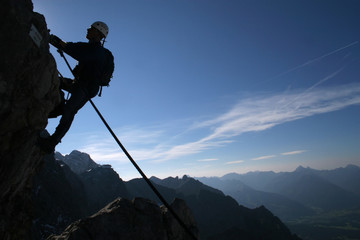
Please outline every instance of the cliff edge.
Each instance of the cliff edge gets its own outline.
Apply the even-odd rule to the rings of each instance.
[[[0,24],[0,51],[1,55],[0,64],[0,185],[0,239],[28,239],[31,222],[31,180],[34,174],[39,170],[44,154],[36,147],[36,142],[39,132],[46,127],[49,112],[56,106],[60,100],[58,79],[55,60],[49,51],[48,32],[45,20],[43,16],[33,11],[33,6],[31,0],[2,0],[0,11],[2,18]]]
[[[161,240],[191,240],[193,239],[178,223],[165,206],[159,207],[156,203],[146,199],[140,198],[136,198],[132,201],[122,198],[118,198],[109,204],[97,213],[87,218],[75,222],[67,227],[61,235],[57,236],[51,236],[46,240],[59,240],[63,239],[72,240],[102,239],[113,240],[131,240],[135,239],[144,240],[150,240],[154,239]],[[195,219],[184,201],[180,199],[175,199],[171,205],[174,210],[198,239],[198,230],[196,226]]]

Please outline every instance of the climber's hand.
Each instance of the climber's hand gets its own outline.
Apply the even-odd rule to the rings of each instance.
[[[63,49],[66,45],[67,44],[60,39],[60,38],[55,35],[51,34],[49,38],[49,43],[55,47],[59,49]]]

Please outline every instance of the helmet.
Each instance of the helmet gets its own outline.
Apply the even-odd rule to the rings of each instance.
[[[92,27],[93,27],[101,32],[104,36],[104,38],[106,38],[108,34],[109,30],[108,26],[103,22],[99,21],[94,22],[91,26]]]

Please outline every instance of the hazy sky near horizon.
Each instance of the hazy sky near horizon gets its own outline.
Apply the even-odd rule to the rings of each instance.
[[[93,99],[121,141],[146,174],[160,177],[189,175],[198,177],[205,176],[220,176],[230,172],[240,173],[259,170],[291,171],[300,165],[321,169],[329,169],[354,164],[360,165],[360,13],[360,2],[353,0],[312,1],[308,0],[275,0],[121,0],[115,1],[85,0],[34,0],[34,10],[44,15],[51,33],[69,42],[85,41],[86,30],[92,22],[100,20],[108,23],[110,30],[105,47],[112,51],[115,58],[115,72],[110,87],[103,89],[103,96]],[[89,154],[94,161],[103,164],[111,164],[123,180],[140,176],[118,147],[91,106],[87,104],[76,116],[71,129],[55,149],[65,155],[76,149]],[[51,46],[51,51],[56,59],[59,71],[70,78],[70,73],[55,49]],[[49,120],[48,130],[52,133],[60,119]]]

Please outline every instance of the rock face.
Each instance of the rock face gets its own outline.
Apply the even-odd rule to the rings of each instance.
[[[38,132],[46,127],[48,114],[60,100],[55,60],[49,52],[47,27],[43,16],[33,12],[32,2],[28,0],[2,0],[0,11],[2,18],[0,25],[0,51],[1,55],[0,62],[0,179],[0,239],[27,239],[31,221],[30,212],[31,178],[38,170],[43,154],[35,145]],[[30,32],[39,41],[35,41],[29,36]]]
[[[45,239],[52,234],[57,235],[62,233],[67,226],[77,220],[94,214],[119,197],[131,199],[135,196],[129,193],[125,184],[116,172],[112,169],[110,165],[98,165],[94,168],[80,174],[74,173],[61,159],[60,154],[55,154],[56,160],[53,155],[47,155],[44,159],[44,164],[41,170],[34,179],[33,196],[34,212],[34,217],[32,227],[32,239]],[[181,217],[188,219],[191,214],[189,210],[184,210],[181,200],[177,200],[172,207],[179,209]],[[158,232],[157,225],[152,229],[140,229],[143,230]],[[174,226],[171,219],[166,217],[169,227]],[[175,236],[180,234],[175,228],[170,235]],[[152,208],[152,204],[148,204],[149,207]],[[114,228],[110,225],[103,228],[109,227]],[[173,197],[169,200],[173,201]],[[162,211],[166,212],[166,208]],[[148,186],[145,187],[150,190]],[[82,160],[87,161],[87,159]]]
[[[32,235],[32,239],[45,239],[52,234],[59,234],[69,225],[73,222],[81,218],[88,216],[88,205],[84,186],[78,176],[63,162],[55,160],[53,155],[47,155],[44,159],[44,163],[40,172],[34,177],[33,192],[33,198],[32,202],[34,206],[33,214]]]
[[[86,193],[88,204],[88,213],[93,214],[101,209],[109,203],[119,197],[129,198],[128,192],[124,183],[117,173],[112,169],[110,165],[103,166],[98,166],[79,175],[79,177],[83,184]]]
[[[80,220],[72,224],[59,236],[52,236],[47,239],[56,240],[64,239],[75,240],[84,240],[91,239],[98,240],[102,239],[113,240],[151,240],[155,239],[160,240],[188,240],[192,239],[176,221],[166,208],[160,207],[153,202],[142,198],[136,198],[132,201],[121,198],[119,198],[108,205],[96,214],[83,220]],[[195,226],[195,221],[189,210],[186,206],[184,201],[177,199],[171,205],[194,234],[197,235],[197,229]]]

